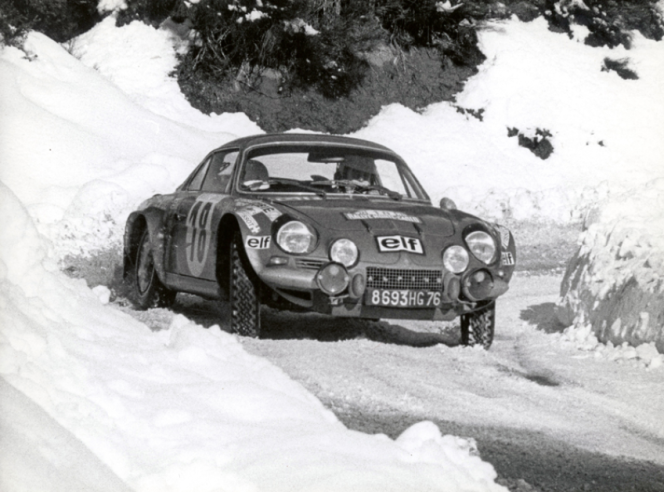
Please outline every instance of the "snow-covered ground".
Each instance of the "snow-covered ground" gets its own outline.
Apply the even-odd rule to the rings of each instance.
[[[204,115],[189,107],[169,73],[174,66],[176,49],[184,49],[174,33],[135,23],[117,29],[109,18],[65,48],[37,33],[29,35],[23,51],[5,47],[0,54],[0,204],[6,218],[0,233],[0,462],[0,489],[5,490],[258,490],[499,490],[492,467],[475,456],[468,440],[442,435],[432,423],[417,424],[396,440],[348,431],[311,395],[272,364],[246,353],[233,337],[218,330],[205,330],[177,316],[168,330],[153,334],[145,325],[107,305],[81,281],[69,280],[57,268],[62,257],[120,246],[126,215],[152,193],[172,191],[209,150],[234,138],[262,131],[242,114]],[[619,192],[628,193],[664,174],[664,90],[664,45],[635,35],[633,50],[588,48],[580,40],[549,32],[543,20],[527,24],[511,21],[490,26],[480,37],[487,61],[458,97],[457,106],[484,110],[482,122],[447,103],[434,104],[420,114],[395,104],[386,108],[355,135],[389,145],[407,159],[435,201],[448,194],[467,210],[498,219],[507,217],[565,221],[580,217],[596,200]],[[543,161],[506,135],[510,127],[532,136],[538,128],[550,131],[555,154]],[[627,59],[640,78],[628,81],[601,69],[604,58]],[[653,186],[656,200],[662,200],[661,186]]]

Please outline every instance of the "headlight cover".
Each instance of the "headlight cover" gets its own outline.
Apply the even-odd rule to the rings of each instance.
[[[483,231],[473,231],[465,237],[466,244],[475,257],[484,263],[489,264],[494,260],[496,251],[496,245],[494,239],[487,233]]]
[[[351,267],[357,262],[359,254],[358,249],[355,243],[349,239],[343,238],[335,241],[330,248],[329,256],[332,261],[340,263],[346,267]]]
[[[464,247],[457,245],[453,245],[446,249],[443,254],[443,264],[448,271],[457,274],[465,271],[469,263],[469,254]]]
[[[315,248],[316,242],[316,235],[312,229],[300,221],[290,221],[279,228],[276,238],[277,244],[285,251],[289,253],[298,254],[309,253]]]

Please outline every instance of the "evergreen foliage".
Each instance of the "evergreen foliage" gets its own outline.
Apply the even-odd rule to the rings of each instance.
[[[30,30],[35,30],[41,32],[58,42],[64,42],[88,30],[102,19],[97,10],[98,0],[3,0],[0,4],[0,44],[20,44],[22,37]]]
[[[436,0],[271,0],[202,0],[197,3],[186,3],[182,0],[133,0],[120,16],[119,23],[125,23],[136,18],[148,23],[158,23],[167,15],[189,24],[196,34],[196,41],[182,63],[180,75],[186,77],[193,72],[210,79],[221,81],[239,73],[242,82],[247,83],[267,68],[279,72],[286,88],[314,88],[328,98],[344,97],[362,83],[369,66],[361,54],[370,52],[381,43],[406,51],[420,47],[437,49],[442,57],[457,65],[475,66],[484,59],[477,46],[476,25],[467,21],[477,14],[460,3],[454,8],[446,9]]]

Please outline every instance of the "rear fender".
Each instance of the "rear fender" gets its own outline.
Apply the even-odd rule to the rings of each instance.
[[[156,272],[160,281],[164,282],[165,276],[165,270],[164,257],[165,259],[163,214],[155,211],[149,211],[135,212],[130,215],[126,223],[124,239],[123,270],[123,278],[126,278],[135,266],[135,260],[143,233],[147,230],[149,234],[150,242],[153,253],[154,264]]]

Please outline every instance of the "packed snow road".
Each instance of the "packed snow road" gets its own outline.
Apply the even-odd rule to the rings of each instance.
[[[354,320],[339,320],[317,315],[266,312],[262,339],[241,338],[245,350],[270,360],[315,395],[351,429],[395,437],[416,421],[431,420],[445,433],[476,438],[481,456],[495,466],[504,484],[515,490],[568,491],[664,491],[664,369],[649,370],[634,361],[614,361],[583,350],[560,334],[552,310],[559,294],[560,275],[520,276],[515,277],[511,290],[498,305],[497,335],[491,351],[458,346],[458,328],[454,323],[400,322],[365,323]],[[218,323],[213,305],[183,295],[174,310],[207,327]],[[167,326],[174,313],[159,309],[135,314],[156,329]]]

